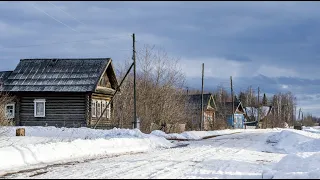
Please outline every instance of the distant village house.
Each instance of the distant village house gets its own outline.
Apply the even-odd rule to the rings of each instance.
[[[203,129],[206,130],[211,130],[214,123],[215,123],[215,119],[216,105],[212,94],[208,93],[209,94],[203,94],[203,113],[204,118]],[[190,111],[190,120],[192,124],[193,127],[200,129],[201,115],[201,94],[191,94],[193,95],[188,95],[188,107]]]
[[[225,106],[224,106],[227,116],[226,114],[227,125],[231,128],[237,129],[241,129],[245,128],[244,125],[245,120],[244,116],[245,112],[241,102],[239,101],[234,101],[234,103],[231,101],[227,101],[229,102],[225,102]],[[233,108],[231,107],[234,106]]]

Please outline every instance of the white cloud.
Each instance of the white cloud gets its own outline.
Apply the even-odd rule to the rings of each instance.
[[[320,105],[319,103],[320,99],[320,94],[296,94],[298,106],[297,104],[297,113],[299,108],[301,108],[304,113],[312,113],[312,115],[320,117]]]
[[[265,65],[261,65],[257,71],[256,72],[256,73],[264,75],[270,77],[282,77],[280,76],[287,77],[293,77],[298,76],[298,74],[295,70],[286,68],[276,67],[278,66]]]
[[[202,63],[204,63],[204,76],[206,77],[225,78],[229,78],[230,76],[237,77],[241,77],[250,76],[247,71],[243,70],[247,68],[247,65],[251,62],[240,62],[216,57],[214,58],[205,58],[195,59],[181,58],[182,69],[186,74],[187,77],[201,77],[202,69]]]
[[[284,84],[282,84],[281,87],[283,89],[288,89],[289,86]]]

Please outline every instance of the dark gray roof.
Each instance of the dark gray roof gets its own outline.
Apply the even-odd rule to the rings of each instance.
[[[7,77],[13,72],[11,71],[1,71],[0,74],[0,82],[2,82],[7,79]]]
[[[190,105],[191,104],[194,104],[192,105],[199,107],[197,106],[201,107],[201,94],[190,94],[192,95],[188,95]],[[203,94],[203,99],[204,109],[207,109],[207,106],[209,102],[210,98],[213,95],[209,93],[207,94]]]
[[[111,60],[110,58],[93,58],[91,59],[22,59],[17,66],[4,83],[5,87],[4,86],[5,91],[17,92],[22,91],[47,92],[53,91],[58,92],[93,92],[102,74],[105,70]]]
[[[6,81],[8,77],[12,72],[13,71],[4,71],[0,72],[0,91],[2,91],[3,85],[5,81]]]
[[[232,114],[231,111],[232,113],[232,104],[234,103],[230,102],[225,102],[225,106],[224,107],[229,115],[229,113]],[[242,105],[240,101],[235,101],[234,104],[234,109],[236,112],[236,108],[240,105],[240,109],[239,107],[240,111],[242,111],[244,114],[244,110]]]

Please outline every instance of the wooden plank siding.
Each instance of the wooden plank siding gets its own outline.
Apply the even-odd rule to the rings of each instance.
[[[15,102],[15,116],[14,120],[16,125],[20,125],[20,115],[19,114],[21,105],[20,98],[16,97],[15,100],[16,104]]]
[[[99,117],[92,117],[91,107],[92,103],[92,100],[101,100],[110,101],[112,96],[110,95],[100,94],[96,93],[92,93],[91,96],[89,105],[90,115],[90,123],[87,125],[91,127],[95,125]],[[107,117],[102,117],[97,126],[97,128],[101,129],[106,129],[113,128],[112,121],[113,115],[113,103],[111,103],[111,112],[110,117],[112,118],[108,119]],[[101,112],[102,113],[103,109]]]
[[[91,94],[89,93],[88,92],[85,96],[85,113],[86,125],[88,126],[90,125],[91,113],[91,108],[90,110],[91,106],[91,102],[90,100]]]
[[[33,94],[25,93],[22,95],[20,95],[20,105],[19,109],[20,119],[19,125],[28,126],[46,126],[69,127],[75,127],[86,126],[86,116],[85,118],[86,110],[86,105],[85,94],[81,93],[43,93]],[[45,117],[34,117],[34,99],[46,99],[45,108]]]

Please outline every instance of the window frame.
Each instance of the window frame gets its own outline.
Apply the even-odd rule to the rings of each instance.
[[[45,117],[46,115],[46,110],[45,112],[46,107],[45,109],[46,105],[46,100],[44,99],[34,99],[34,117]],[[43,103],[44,104],[43,107],[43,115],[37,115],[37,103]]]
[[[111,117],[111,103],[108,102],[110,102],[111,101],[106,101],[107,105],[108,103],[110,104],[107,106],[107,114],[106,115],[109,120]]]
[[[101,104],[101,100],[97,100],[96,103],[96,116],[99,118],[100,117],[102,112],[101,109],[102,105]],[[99,108],[98,106],[99,104]],[[99,110],[100,111],[98,111],[98,110]],[[99,112],[99,115],[98,113]]]
[[[104,109],[105,111],[107,103],[105,100],[102,100],[101,109],[101,113],[104,111],[104,113],[103,112],[102,117],[105,117],[106,119],[107,109],[105,112]]]
[[[96,104],[96,100],[92,100],[91,105],[91,115],[92,117],[96,117],[97,113],[96,108],[97,110]],[[94,104],[94,108],[93,110],[93,106]]]
[[[15,117],[15,103],[9,103],[5,105],[5,115],[6,119],[14,119]],[[12,111],[13,109],[13,113],[12,116],[8,117],[7,107],[9,106],[12,106],[13,107]]]

